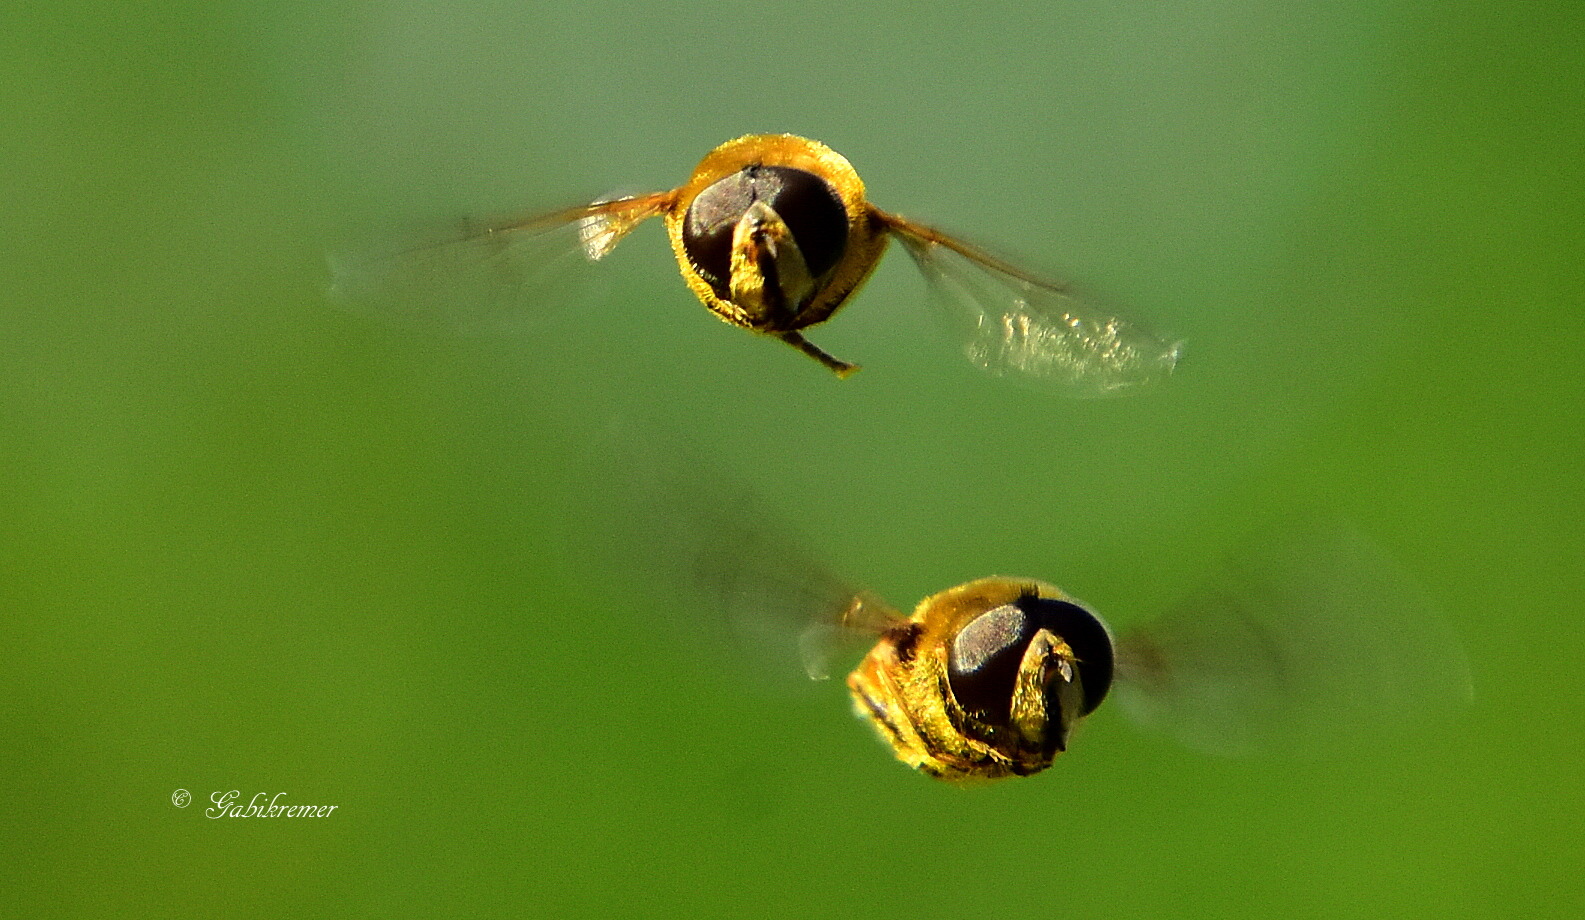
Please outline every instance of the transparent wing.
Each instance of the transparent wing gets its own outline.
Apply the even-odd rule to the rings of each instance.
[[[672,201],[672,192],[602,201],[549,213],[462,226],[451,232],[330,255],[332,299],[352,310],[411,325],[432,326],[468,332],[508,326],[549,302],[569,295],[579,270],[603,258],[640,222],[663,212]]]
[[[815,555],[789,525],[777,519],[756,495],[685,449],[640,426],[624,425],[607,436],[615,446],[605,453],[619,464],[611,518],[623,566],[670,599],[670,606],[705,625],[709,633],[728,636],[746,660],[761,662],[771,674],[826,679],[837,657],[873,643],[878,634],[906,619],[874,595],[841,577]]]
[[[1066,285],[1039,278],[980,249],[927,226],[879,211],[875,212],[905,248],[927,280],[932,307],[964,349],[971,362],[994,375],[1005,376],[1071,396],[1088,397],[1115,395],[1168,376],[1178,362],[1183,344],[1165,340],[1080,298]]]
[[[1118,694],[1123,706],[1138,720],[1198,749],[1231,754],[1268,750],[1316,751],[1407,722],[1445,716],[1472,698],[1467,661],[1459,644],[1422,591],[1393,562],[1358,532],[1339,522],[1311,522],[1262,537],[1201,590],[1160,619],[1120,637],[1118,648]]]

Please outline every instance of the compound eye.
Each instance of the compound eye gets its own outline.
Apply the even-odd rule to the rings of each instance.
[[[981,614],[962,628],[954,638],[949,654],[948,669],[949,686],[959,705],[988,725],[1003,726],[1009,722],[1015,683],[1025,649],[1037,629],[1032,620],[1016,604],[1007,604]]]
[[[987,725],[1000,726],[1008,724],[1019,667],[1028,645],[1041,628],[1064,640],[1077,659],[1082,698],[1081,716],[1092,712],[1107,695],[1113,677],[1114,659],[1111,636],[1100,618],[1077,603],[1030,595],[983,613],[964,626],[953,640],[948,660],[948,681],[954,697],[965,711],[973,712]]]
[[[1016,603],[1032,623],[1031,632],[1043,628],[1060,637],[1070,648],[1077,660],[1080,683],[1083,691],[1081,715],[1087,715],[1096,709],[1108,693],[1113,678],[1115,657],[1111,635],[1099,616],[1080,605],[1069,601],[1030,595],[1022,598]]]
[[[689,207],[682,231],[683,247],[694,267],[722,299],[730,299],[731,247],[734,227],[753,203],[760,200],[773,209],[789,229],[812,278],[819,278],[836,266],[846,247],[848,226],[847,213],[839,196],[827,182],[811,172],[788,167],[751,165],[712,184],[699,193]]]

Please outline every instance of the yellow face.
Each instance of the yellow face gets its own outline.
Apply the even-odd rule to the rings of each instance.
[[[707,308],[728,323],[788,341],[845,377],[857,367],[834,359],[802,338],[797,331],[826,320],[861,286],[880,260],[887,243],[886,229],[865,199],[863,183],[845,158],[819,142],[790,135],[750,135],[722,144],[704,158],[665,212],[666,227],[685,282]]]
[[[1112,680],[1113,654],[1111,637],[1102,620],[1051,585],[1031,580],[994,577],[974,580],[923,599],[910,618],[889,628],[847,680],[857,713],[870,722],[903,762],[944,781],[968,782],[1029,775],[1046,769],[1066,747],[1070,731],[1104,699]]]

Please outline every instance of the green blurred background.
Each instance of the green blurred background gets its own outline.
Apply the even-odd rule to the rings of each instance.
[[[0,736],[0,913],[6,916],[1575,917],[1585,914],[1585,694],[1580,693],[1585,251],[1585,18],[1578,3],[989,3],[970,10],[914,5],[413,3],[16,5],[0,19]],[[1432,595],[1471,653],[1477,703],[1456,723],[1366,744],[1340,724],[1334,754],[1310,760],[1220,760],[1179,749],[1103,709],[1051,772],[967,793],[909,774],[851,716],[839,685],[789,699],[763,690],[646,608],[593,558],[579,472],[611,418],[653,417],[730,467],[747,471],[836,561],[901,604],[977,574],[1022,572],[1062,584],[1123,624],[1163,609],[1257,528],[1300,507],[1342,513],[1375,537]],[[715,143],[758,130],[821,138],[852,160],[880,205],[987,240],[1096,287],[1188,342],[1170,385],[1128,400],[1062,401],[977,375],[931,327],[914,269],[895,251],[859,299],[813,339],[867,370],[844,383],[784,347],[719,325],[681,287],[658,224],[643,227],[609,260],[609,290],[515,335],[463,338],[386,327],[327,307],[325,249],[354,230],[677,185]],[[207,820],[207,795],[231,789],[340,808],[326,820]]]

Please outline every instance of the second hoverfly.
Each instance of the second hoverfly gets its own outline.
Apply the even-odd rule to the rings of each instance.
[[[1046,580],[1022,577],[985,576],[935,591],[906,612],[840,568],[729,474],[637,426],[623,424],[592,454],[614,460],[614,471],[581,491],[608,502],[614,583],[629,586],[614,597],[624,623],[633,619],[632,600],[646,594],[688,628],[723,632],[757,679],[823,680],[845,670],[853,711],[874,729],[899,761],[937,779],[960,784],[1027,776],[1049,769],[1085,721],[1113,697],[1133,719],[1197,749],[1224,754],[1289,751],[1307,754],[1357,745],[1371,735],[1450,715],[1470,699],[1468,660],[1429,599],[1394,561],[1357,530],[1338,520],[1298,516],[1263,529],[1203,578],[1172,593],[1176,600],[1114,633],[1096,609]],[[1129,559],[1117,578],[1151,578],[1149,562]],[[1043,543],[1072,537],[1040,528],[1028,536]]]
[[[931,302],[973,363],[990,372],[1056,388],[1072,396],[1099,396],[1121,392],[1170,374],[1182,349],[1075,297],[1066,285],[1039,277],[945,233],[875,207],[866,198],[863,183],[846,158],[818,142],[784,133],[738,137],[709,152],[684,185],[669,191],[602,201],[556,212],[474,228],[458,236],[379,257],[336,261],[336,289],[347,298],[374,296],[419,276],[443,298],[446,279],[428,276],[457,270],[457,263],[491,261],[521,245],[532,261],[548,262],[573,253],[599,261],[642,221],[662,216],[684,282],[710,311],[727,323],[784,341],[844,378],[859,368],[809,342],[803,331],[831,318],[871,275],[892,236],[900,241],[928,281]]]

